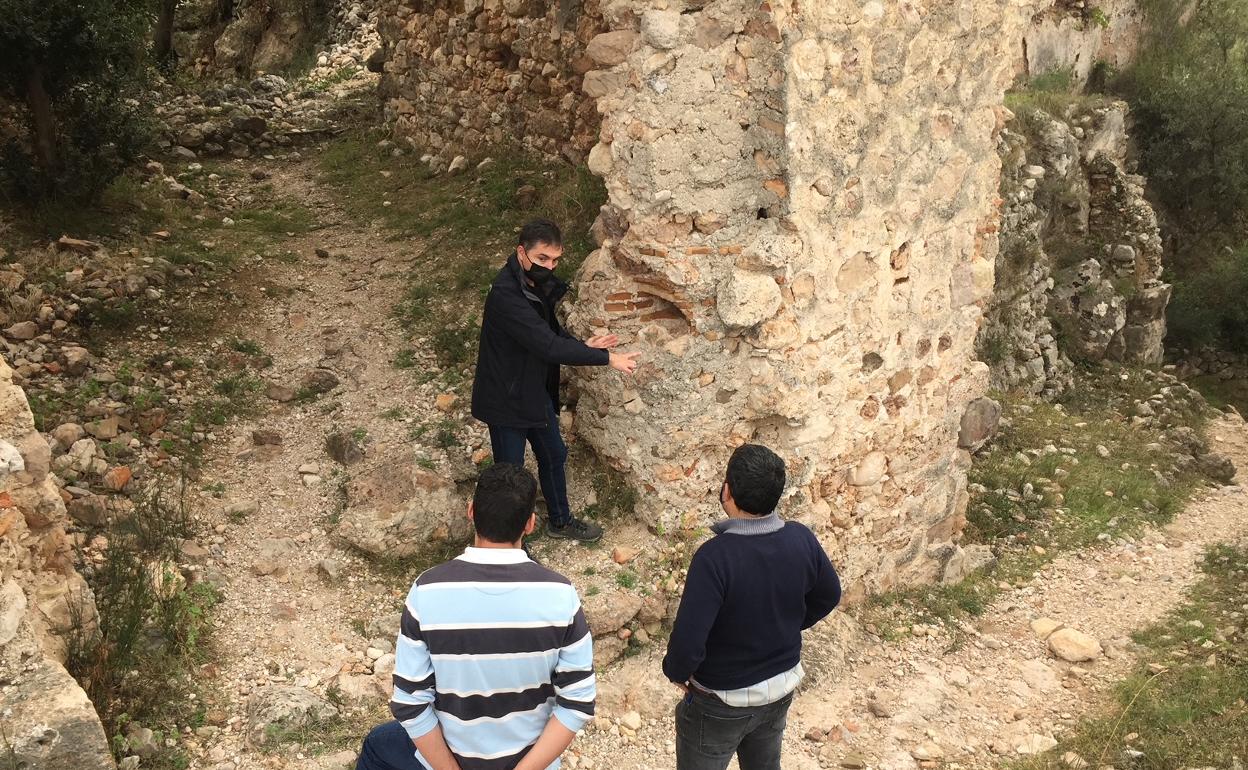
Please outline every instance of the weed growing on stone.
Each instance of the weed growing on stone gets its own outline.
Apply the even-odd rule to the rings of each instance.
[[[1135,635],[1134,640],[1145,649],[1140,662],[1131,675],[1121,682],[1104,710],[1065,735],[1055,750],[1016,764],[1017,770],[1046,770],[1072,766],[1061,759],[1072,751],[1092,767],[1115,766],[1154,770],[1199,766],[1231,767],[1248,755],[1248,616],[1243,589],[1248,582],[1248,547],[1222,544],[1208,550],[1202,563],[1203,578],[1192,590],[1187,601],[1163,621]]]

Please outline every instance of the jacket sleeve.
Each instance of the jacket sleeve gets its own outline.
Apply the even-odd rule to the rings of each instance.
[[[487,299],[487,309],[500,329],[533,354],[547,363],[566,365],[607,365],[609,361],[609,351],[591,348],[570,335],[558,335],[522,296],[518,297],[492,289]]]
[[[811,533],[810,538],[815,564],[815,578],[805,597],[806,611],[802,626],[803,630],[811,627],[830,613],[839,603],[842,594],[839,578],[826,553],[816,537]]]
[[[663,663],[663,671],[668,679],[679,684],[685,684],[705,659],[707,639],[722,606],[725,588],[722,576],[706,556],[705,547],[697,552],[691,562],[683,595],[681,599]]]
[[[596,695],[596,680],[593,665],[592,637],[581,607],[578,597],[575,601],[575,612],[560,650],[552,679],[556,700],[552,716],[571,731],[576,732],[582,729],[593,719]]]
[[[425,735],[438,726],[438,718],[434,708],[435,694],[435,680],[431,657],[421,633],[416,604],[417,587],[413,585],[409,594],[402,614],[400,634],[397,638],[395,668],[392,678],[394,687],[390,705],[391,712],[401,724],[413,741]]]

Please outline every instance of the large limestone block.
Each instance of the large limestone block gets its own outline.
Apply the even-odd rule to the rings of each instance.
[[[3,717],[6,746],[3,756],[17,767],[39,770],[110,770],[115,767],[104,730],[86,694],[61,665],[45,659],[31,667],[10,673],[0,663],[0,674],[6,681],[6,686],[0,689],[0,713]]]
[[[247,717],[247,739],[253,745],[262,746],[280,739],[284,733],[311,726],[319,722],[337,716],[338,710],[333,704],[316,694],[304,688],[292,686],[274,685],[262,688],[253,693],[248,702]]]
[[[737,327],[751,327],[774,316],[781,305],[782,297],[779,289],[774,279],[767,275],[749,271],[735,270],[719,291],[717,309],[720,317],[726,325]]]

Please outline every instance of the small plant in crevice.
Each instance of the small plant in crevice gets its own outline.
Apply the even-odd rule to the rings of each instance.
[[[205,582],[189,584],[179,568],[181,542],[194,534],[183,498],[169,496],[154,484],[125,516],[118,516],[107,530],[107,545],[100,560],[85,560],[83,569],[99,612],[88,616],[81,601],[71,605],[72,626],[68,635],[67,667],[87,692],[110,735],[120,734],[126,723],[135,721],[158,732],[176,735],[180,726],[189,723],[197,706],[189,696],[196,691],[195,667],[209,655],[209,612],[221,600],[216,588]],[[147,767],[177,767],[181,750],[161,746],[165,754],[144,760]]]

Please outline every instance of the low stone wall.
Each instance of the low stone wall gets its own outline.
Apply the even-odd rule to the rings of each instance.
[[[409,138],[421,149],[450,156],[513,142],[548,155],[580,161],[597,140],[599,119],[594,102],[610,85],[588,74],[596,65],[594,57],[612,59],[624,56],[619,46],[599,42],[588,51],[589,43],[606,25],[597,0],[544,3],[528,0],[386,0],[379,27],[386,52],[381,92],[397,135]]]
[[[96,612],[92,592],[73,567],[65,503],[50,475],[51,452],[46,441],[37,431],[24,393],[13,381],[13,370],[0,358],[0,712],[3,716],[6,759],[11,751],[17,767],[52,768],[114,768],[105,733],[85,693],[65,670],[68,632],[95,624]]]

